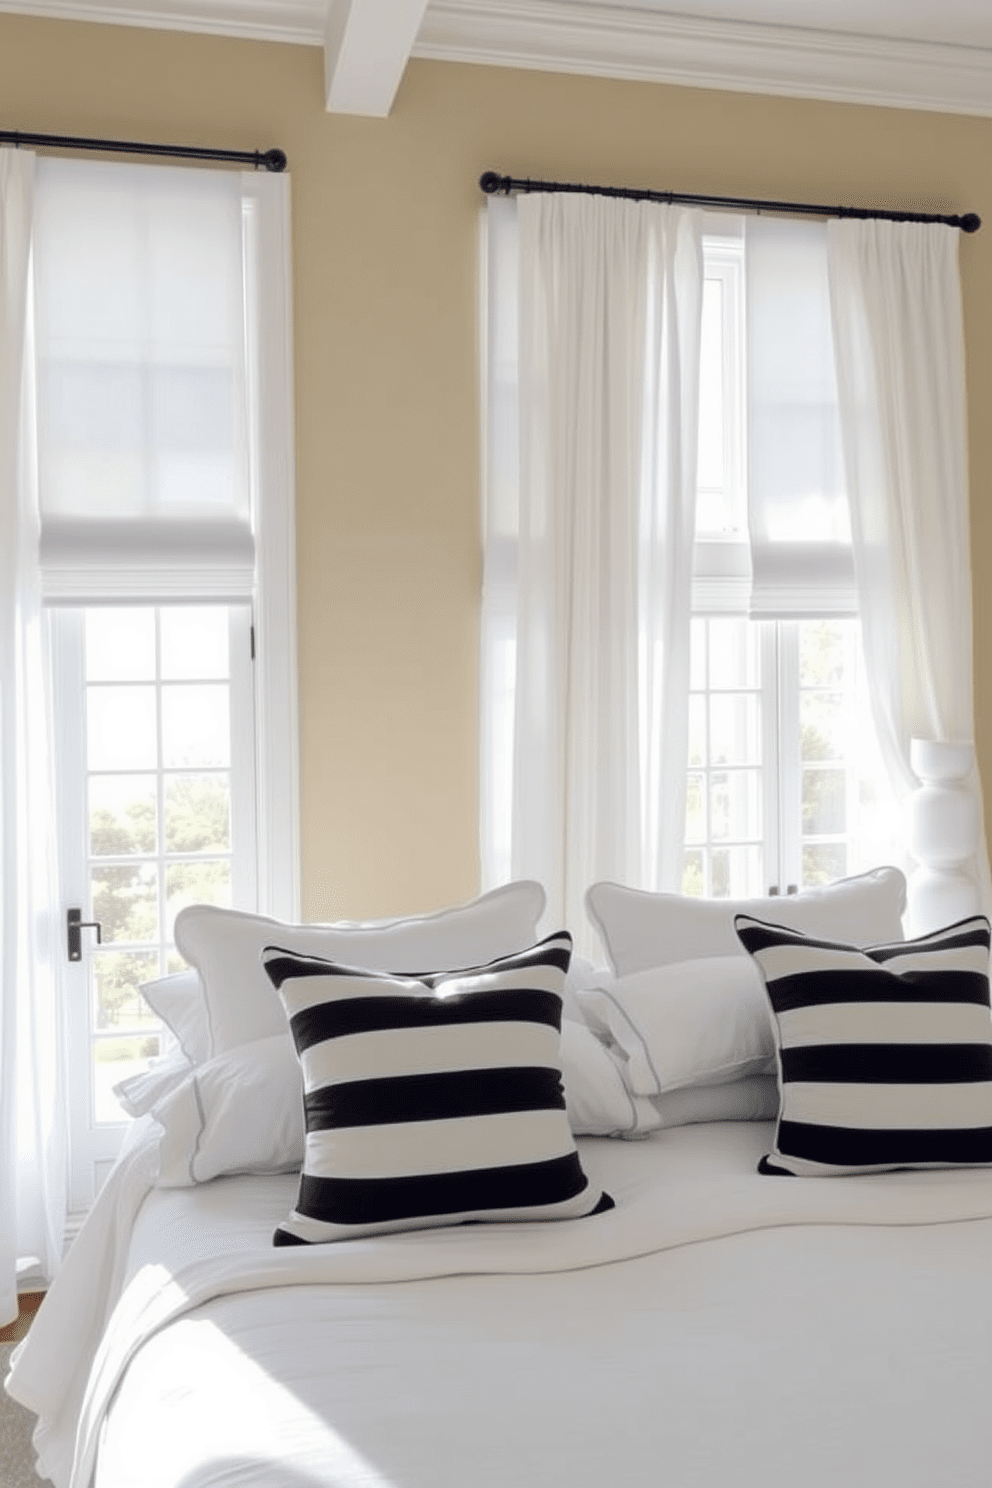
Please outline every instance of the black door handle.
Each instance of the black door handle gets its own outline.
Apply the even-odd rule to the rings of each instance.
[[[82,960],[81,935],[82,928],[95,928],[97,944],[102,943],[101,926],[99,922],[86,922],[81,919],[82,911],[77,908],[70,908],[67,912],[67,946],[68,960],[73,963]]]

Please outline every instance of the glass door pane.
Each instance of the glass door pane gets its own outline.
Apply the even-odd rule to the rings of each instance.
[[[228,605],[114,606],[58,611],[53,616],[61,747],[62,876],[66,907],[80,907],[84,921],[100,924],[100,938],[84,930],[82,963],[66,971],[71,1043],[73,1208],[85,1207],[92,1198],[93,1174],[116,1151],[126,1118],[113,1088],[164,1052],[168,1036],[142,999],[139,986],[181,966],[172,938],[175,916],[184,905],[197,902],[254,907],[253,746],[248,608]]]

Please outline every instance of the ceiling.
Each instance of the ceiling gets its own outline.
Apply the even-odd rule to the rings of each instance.
[[[613,4],[594,0],[0,0],[0,11],[239,36],[324,47],[327,109],[376,116],[388,116],[410,56],[685,84],[696,86],[992,116],[992,3],[988,0],[627,0]]]

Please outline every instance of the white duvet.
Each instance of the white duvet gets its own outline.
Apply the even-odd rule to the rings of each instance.
[[[747,1123],[681,1128],[638,1143],[584,1141],[586,1168],[618,1201],[607,1214],[555,1224],[467,1226],[310,1248],[272,1249],[270,1232],[293,1198],[295,1178],[225,1178],[190,1191],[151,1191],[153,1149],[140,1139],[112,1179],[14,1365],[10,1392],[41,1416],[36,1441],[43,1470],[62,1488],[236,1488],[483,1488],[512,1482],[526,1488],[723,1488],[727,1485],[987,1485],[992,1479],[992,1173],[976,1170],[820,1180],[762,1177],[754,1170],[771,1128]]]

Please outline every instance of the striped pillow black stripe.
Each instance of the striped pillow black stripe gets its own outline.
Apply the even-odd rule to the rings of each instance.
[[[772,1011],[778,1049],[780,1109],[773,1150],[762,1159],[758,1171],[809,1176],[878,1172],[898,1168],[958,1167],[992,1164],[992,1020],[989,991],[990,924],[980,915],[917,939],[862,949],[810,937],[739,914],[735,922],[739,938],[760,969]]]
[[[612,1207],[612,1199],[590,1184],[582,1168],[566,1115],[559,1051],[563,987],[572,941],[564,931],[521,953],[468,971],[403,977],[375,973],[267,947],[261,957],[287,1013],[304,1080],[306,1147],[296,1208],[274,1233],[275,1245],[315,1243],[375,1233],[478,1220],[505,1221],[580,1217]]]

